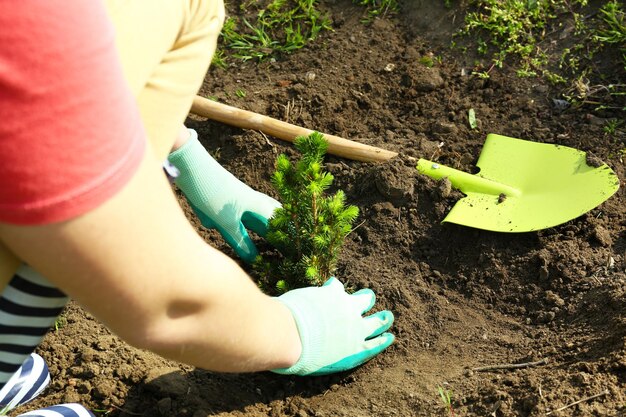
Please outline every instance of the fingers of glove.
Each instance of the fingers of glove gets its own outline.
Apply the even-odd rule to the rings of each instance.
[[[365,341],[364,349],[357,353],[349,356],[339,361],[321,368],[314,372],[307,374],[312,376],[319,375],[325,375],[349,370],[361,365],[380,353],[393,343],[395,337],[390,333],[384,333],[379,336],[366,342]]]
[[[275,210],[282,205],[276,200],[262,193],[250,189],[250,192],[253,197],[244,205],[245,210],[242,216],[242,221],[247,228],[264,237],[266,235],[268,226],[268,221],[273,215]]]
[[[190,202],[192,208],[205,228],[212,229],[217,229],[227,242],[235,251],[240,258],[246,262],[252,263],[258,254],[258,252],[254,244],[248,234],[245,227],[239,219],[232,217],[221,223],[215,222]]]
[[[216,225],[211,218],[210,218],[203,212],[198,208],[188,199],[187,200],[194,212],[198,217],[201,223],[205,228],[210,229],[214,229],[217,227]]]
[[[255,212],[244,212],[242,216],[241,221],[246,228],[254,232],[259,235],[264,237],[267,233],[268,227],[268,218],[261,215]]]
[[[321,287],[325,287],[329,290],[341,292],[345,292],[344,286],[337,278],[333,277],[330,277]]]
[[[230,222],[220,225],[216,225],[217,230],[220,232],[226,241],[235,251],[238,256],[247,263],[253,263],[258,253],[258,252],[247,231],[243,224],[239,221],[234,222]]]
[[[373,314],[364,318],[362,322],[362,333],[364,339],[371,339],[376,337],[380,335],[391,327],[394,321],[394,316],[389,310],[385,310]]]
[[[257,197],[255,204],[254,211],[262,216],[267,218],[271,218],[273,214],[276,209],[282,207],[282,204],[273,198],[267,195],[260,192],[254,191]]]
[[[376,298],[374,292],[370,289],[361,289],[350,296],[351,301],[359,310],[361,314],[363,314],[370,310],[374,306]]]
[[[370,359],[380,353],[388,347],[394,342],[395,338],[393,334],[388,332],[384,332],[378,336],[373,338],[366,341],[364,345],[364,352],[366,352]]]

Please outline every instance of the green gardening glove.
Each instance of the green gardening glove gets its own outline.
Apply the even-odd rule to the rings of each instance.
[[[385,332],[392,325],[394,318],[390,311],[381,311],[365,317],[362,316],[374,306],[375,298],[374,292],[366,288],[351,295],[345,292],[343,284],[335,278],[331,278],[321,287],[309,287],[290,291],[277,298],[292,311],[301,339],[302,345],[302,354],[297,363],[288,368],[273,370],[273,372],[281,374],[310,375],[322,375],[349,370],[362,364],[386,349],[394,341],[394,335]]]
[[[244,261],[253,262],[258,253],[246,229],[251,230],[262,236],[266,235],[268,219],[272,216],[275,209],[281,206],[276,200],[247,186],[222,167],[219,163],[212,158],[198,140],[196,131],[189,128],[190,138],[183,146],[170,154],[168,159],[180,172],[175,182],[184,194],[204,227],[218,230],[227,242]]]

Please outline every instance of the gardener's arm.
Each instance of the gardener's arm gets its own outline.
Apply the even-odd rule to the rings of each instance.
[[[9,69],[0,73],[0,113],[6,116],[0,126],[0,242],[80,303],[127,341],[165,356],[210,369],[237,371],[283,368],[279,372],[303,374],[335,372],[351,368],[381,352],[394,338],[385,332],[392,323],[391,312],[381,312],[362,318],[375,302],[371,290],[348,295],[336,279],[324,287],[291,291],[277,300],[263,295],[233,261],[205,244],[185,218],[163,174],[160,161],[147,146],[136,103],[126,86],[112,41],[114,35],[99,2],[66,1],[62,8],[41,0],[26,8],[0,7],[0,40],[6,40],[0,54]],[[14,265],[13,255],[6,257]],[[32,51],[45,51],[45,56]]]
[[[119,193],[99,207],[86,214],[72,220],[49,225],[29,226],[0,225],[0,238],[18,255],[88,309],[123,338],[136,346],[151,350],[164,356],[208,369],[220,371],[252,371],[288,367],[298,360],[301,349],[300,340],[296,326],[289,309],[275,299],[263,295],[240,268],[229,258],[203,242],[186,219],[161,171],[160,165],[148,151],[137,172],[132,179]]]
[[[348,295],[339,281],[333,278],[320,288],[307,288],[291,291],[276,299],[263,295],[231,259],[205,244],[186,219],[161,171],[161,166],[148,149],[135,174],[121,190],[99,206],[73,219],[41,226],[20,226],[0,223],[0,240],[12,251],[89,310],[113,330],[132,344],[189,364],[217,371],[251,371],[271,369],[284,374],[315,375],[344,371],[362,364],[387,348],[395,339],[387,331],[393,323],[393,315],[387,310],[363,317],[375,304],[374,292],[367,289]]]

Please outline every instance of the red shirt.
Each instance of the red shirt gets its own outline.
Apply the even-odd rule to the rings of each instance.
[[[101,2],[94,0],[65,0],[61,1],[39,0],[0,0],[0,222],[19,224],[41,224],[62,221],[81,215],[100,205],[123,187],[135,172],[143,155],[146,140],[136,103],[126,84],[115,48],[114,29]]]

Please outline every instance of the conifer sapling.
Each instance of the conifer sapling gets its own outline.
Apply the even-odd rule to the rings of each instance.
[[[279,252],[277,256],[258,258],[254,267],[261,275],[260,284],[268,290],[274,288],[281,293],[297,287],[323,284],[335,271],[339,253],[345,239],[352,229],[352,225],[359,213],[357,206],[347,205],[345,194],[340,190],[333,195],[327,195],[326,191],[332,184],[334,177],[323,169],[322,162],[329,144],[321,133],[315,132],[310,135],[296,138],[294,142],[295,146],[302,154],[301,159],[294,166],[284,153],[278,156],[276,163],[276,169],[272,177],[272,183],[278,193],[283,208],[278,208],[269,222],[266,239]]]

